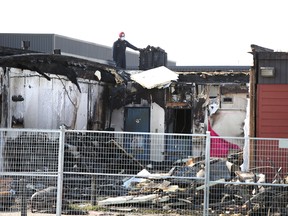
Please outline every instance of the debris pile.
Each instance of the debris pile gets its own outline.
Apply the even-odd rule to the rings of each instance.
[[[11,178],[0,178],[0,210],[5,210],[7,209],[15,203],[15,192],[12,188],[11,185],[13,181],[13,179]]]
[[[188,211],[200,214],[203,210],[204,195],[205,161],[200,158],[189,159],[186,163],[181,166],[175,166],[167,173],[159,173],[151,174],[148,170],[144,169],[135,176],[124,181],[123,186],[128,189],[127,194],[120,196],[106,197],[98,201],[98,205],[106,207],[108,209],[123,208],[123,206],[131,207],[142,207],[151,209],[155,209]],[[265,215],[275,213],[283,215],[288,215],[288,181],[287,177],[278,182],[282,186],[270,184],[270,186],[261,185],[261,183],[265,183],[265,175],[260,173],[246,172],[239,171],[242,163],[242,153],[237,153],[234,155],[230,155],[227,159],[211,158],[210,163],[209,208],[211,212],[219,214],[228,212],[232,214],[249,215],[254,214]],[[260,185],[251,184],[248,183],[257,183]]]
[[[163,168],[146,166],[125,150],[122,143],[117,142],[113,134],[100,135],[96,134],[92,135],[71,133],[67,134],[65,142],[63,197],[63,206],[78,203],[91,202],[104,208],[117,210],[126,207],[133,209],[137,208],[146,209],[156,209],[172,211],[180,211],[180,214],[188,214],[193,211],[194,215],[202,213],[205,195],[205,188],[209,187],[209,211],[218,214],[226,213],[246,215],[256,214],[261,215],[277,214],[288,215],[288,177],[284,175],[281,179],[280,168],[275,174],[275,179],[268,183],[264,173],[248,172],[241,171],[240,167],[243,163],[243,152],[230,154],[227,158],[210,158],[209,185],[205,185],[206,162],[204,156],[194,157],[179,160]],[[25,136],[20,139],[15,139],[5,146],[5,156],[13,155],[13,151],[18,148],[18,154],[23,151],[17,161],[13,161],[11,157],[7,162],[9,171],[20,171],[24,163],[26,171],[34,171],[48,172],[57,168],[57,151],[47,148],[49,140],[41,140],[41,143],[46,143],[46,149],[32,148],[28,151],[28,147],[33,142]],[[30,188],[29,193],[33,211],[43,211],[46,203],[51,203],[50,210],[54,208],[56,199],[55,188],[57,178],[39,177],[26,177],[26,188]],[[2,204],[13,200],[13,196],[7,196],[3,193],[0,200]],[[52,188],[53,196],[42,197]],[[46,160],[44,151],[46,151],[46,158],[49,154],[50,159]],[[38,162],[42,156],[42,161],[39,166]],[[34,143],[40,142],[38,137]],[[51,145],[59,142],[54,140]],[[10,204],[5,204],[8,208]]]

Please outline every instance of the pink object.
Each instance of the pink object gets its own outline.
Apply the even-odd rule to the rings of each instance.
[[[210,156],[213,157],[227,157],[230,149],[239,149],[241,148],[237,145],[227,141],[225,139],[221,138],[214,138],[220,136],[212,129],[210,125],[210,121],[208,121],[208,131],[210,131],[211,139]]]

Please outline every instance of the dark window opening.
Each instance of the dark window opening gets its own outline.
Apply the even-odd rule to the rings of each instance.
[[[226,103],[232,103],[233,101],[234,100],[230,97],[225,97],[224,99],[223,97],[223,102]]]

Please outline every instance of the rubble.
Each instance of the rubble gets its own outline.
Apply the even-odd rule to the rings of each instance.
[[[5,210],[7,209],[15,203],[15,192],[11,187],[11,183],[12,185],[13,179],[11,178],[0,178],[0,210]]]
[[[242,184],[243,183],[265,183],[265,175],[260,173],[244,172],[240,170],[242,154],[238,152],[234,155],[230,155],[227,159],[211,158],[210,163],[209,205],[210,211],[218,214],[227,213],[240,215],[263,214],[267,215],[268,212],[284,215],[288,214],[288,185],[284,178],[281,186],[273,186]],[[136,176],[124,181],[123,185],[128,189],[127,195],[106,198],[98,201],[98,205],[103,206],[109,209],[126,206],[132,207],[145,206],[144,208],[180,210],[178,209],[195,211],[199,213],[203,211],[204,189],[205,189],[203,172],[200,171],[205,169],[205,161],[200,157],[200,161],[196,158],[188,160],[181,166],[175,166],[167,173],[151,173],[146,170],[140,171]]]
[[[49,187],[42,190],[35,192],[31,197],[31,211],[32,213],[37,211],[45,209],[49,209],[52,212],[56,212],[57,191],[57,188],[55,187]],[[53,210],[54,208],[54,211]]]
[[[232,153],[226,158],[210,158],[210,173],[209,185],[205,185],[205,178],[206,160],[205,156],[186,158],[181,158],[169,167],[159,169],[146,166],[123,148],[110,133],[99,137],[95,135],[87,137],[80,134],[70,136],[68,133],[65,147],[64,176],[63,211],[71,211],[64,206],[70,203],[90,202],[93,196],[95,200],[95,205],[114,210],[126,208],[135,209],[141,208],[174,211],[186,211],[199,213],[203,212],[203,205],[205,194],[205,188],[209,186],[209,211],[218,214],[229,213],[245,215],[257,214],[262,215],[275,214],[288,215],[288,176],[281,177],[281,168],[274,172],[276,177],[272,182],[268,182],[264,174],[250,171],[246,173],[240,169],[243,162],[243,152]],[[44,211],[50,202],[50,210],[55,210],[56,192],[51,185],[56,185],[56,180],[43,182],[41,178],[36,180],[27,178],[26,188],[30,188],[32,211]],[[26,170],[36,172],[39,168],[30,161],[33,152],[24,154],[22,159],[32,165],[28,167],[37,170]],[[44,161],[41,166],[46,167],[44,171],[49,171],[56,166],[54,162],[50,168]],[[11,171],[19,171],[19,166],[12,166],[12,159],[8,164]],[[14,141],[11,146],[5,148],[6,153],[10,153],[10,149],[18,143]],[[6,193],[1,193],[1,200],[10,200]],[[16,161],[20,166],[24,161]],[[30,144],[32,140],[24,139]],[[45,197],[48,192],[53,195]],[[22,146],[24,152],[26,142]],[[96,174],[91,176],[84,173]],[[51,158],[57,158],[53,154]],[[31,194],[32,189],[34,194]]]

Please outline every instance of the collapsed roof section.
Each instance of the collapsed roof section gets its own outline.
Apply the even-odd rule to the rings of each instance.
[[[176,72],[179,76],[178,82],[185,82],[183,83],[192,82],[198,84],[206,84],[233,83],[249,83],[249,79],[250,71],[251,67],[249,66],[175,66],[177,67],[173,66],[168,68]]]
[[[178,77],[177,81],[173,81],[171,82],[184,83],[208,84],[217,83],[249,83],[249,79],[251,68],[253,66],[167,66],[167,70],[168,69],[176,73]],[[134,67],[130,67],[126,72],[133,74],[136,70],[138,69]]]
[[[65,76],[80,89],[77,79],[78,78],[93,80],[99,80],[99,77],[101,77],[101,81],[114,84],[121,83],[124,81],[123,79],[117,72],[114,65],[111,62],[105,61],[80,58],[75,57],[56,54],[38,53],[25,50],[8,48],[6,47],[0,47],[0,67],[10,67],[29,70],[37,72],[43,76],[48,80],[50,80],[49,74],[61,75]],[[96,76],[95,74],[100,72],[102,76]]]
[[[48,80],[50,80],[49,74],[61,75],[65,76],[80,89],[77,79],[80,78],[105,82],[105,83],[118,84],[125,84],[133,82],[140,87],[148,89],[159,88],[164,88],[172,82],[180,84],[183,83],[194,83],[198,84],[213,83],[249,83],[249,76],[250,66],[172,66],[155,68],[145,71],[141,71],[137,68],[124,71],[116,69],[114,62],[87,58],[82,58],[57,54],[40,53],[35,51],[12,48],[0,46],[0,67],[12,67],[21,69],[25,69],[38,72]]]

